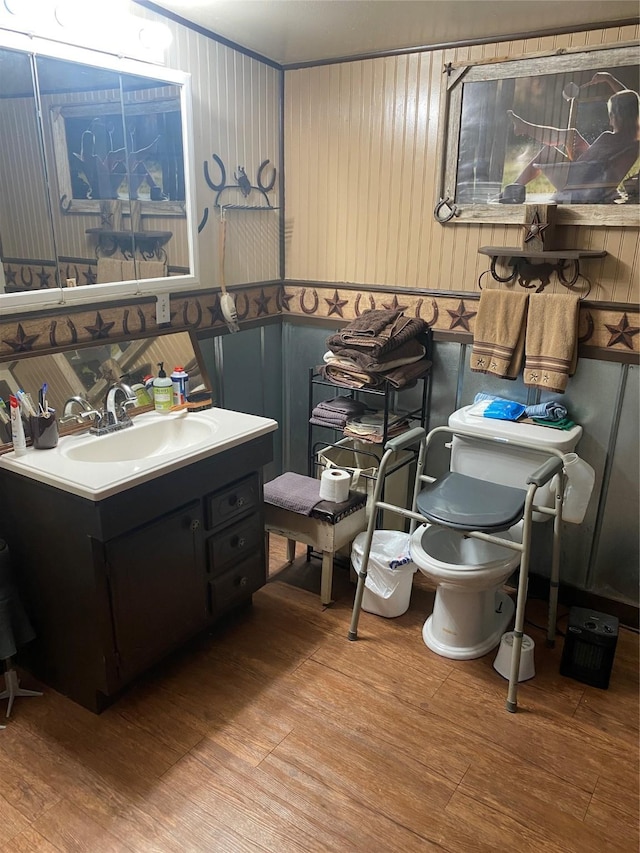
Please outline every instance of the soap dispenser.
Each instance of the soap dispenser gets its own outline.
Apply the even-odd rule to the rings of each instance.
[[[164,362],[157,363],[159,368],[158,376],[154,379],[153,384],[154,407],[157,412],[166,413],[170,411],[173,403],[173,384],[171,379],[164,370]]]

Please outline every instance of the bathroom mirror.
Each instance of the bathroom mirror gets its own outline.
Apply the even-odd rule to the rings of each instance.
[[[58,416],[62,415],[65,403],[70,397],[81,396],[97,409],[103,406],[108,388],[113,382],[121,378],[130,385],[142,383],[147,375],[157,376],[159,362],[163,362],[168,376],[175,366],[182,366],[188,372],[190,392],[200,389],[212,390],[196,337],[192,333],[185,331],[117,343],[109,341],[102,345],[91,345],[58,353],[0,362],[0,396],[6,403],[10,394],[19,389],[26,390],[37,402],[39,389],[47,382],[47,400]],[[9,443],[10,435],[4,425],[0,423],[0,451]],[[74,424],[60,426],[61,433],[73,430]]]
[[[9,293],[31,290],[55,288],[59,286],[57,255],[53,231],[53,224],[34,84],[34,71],[29,54],[0,48],[0,256],[3,262],[0,266],[0,292]]]
[[[55,302],[87,303],[106,296],[164,292],[198,283],[195,250],[196,223],[192,173],[189,74],[38,40],[36,49],[17,50],[20,34],[0,35],[0,254],[0,305],[4,308],[45,305]]]

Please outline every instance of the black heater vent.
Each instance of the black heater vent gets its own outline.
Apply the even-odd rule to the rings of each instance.
[[[563,650],[560,673],[592,686],[604,689],[608,688],[618,637],[619,622],[616,617],[583,608],[574,607],[570,610],[568,628]]]

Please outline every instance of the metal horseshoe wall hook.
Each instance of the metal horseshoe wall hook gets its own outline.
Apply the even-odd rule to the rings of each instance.
[[[445,223],[449,221],[454,217],[459,216],[461,212],[460,208],[455,204],[452,198],[448,197],[443,199],[441,198],[435,207],[434,212],[434,218],[441,223]]]

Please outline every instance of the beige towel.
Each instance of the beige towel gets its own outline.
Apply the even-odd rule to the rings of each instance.
[[[122,280],[122,261],[117,259],[100,257],[97,261],[97,283],[108,283]]]
[[[135,262],[132,260],[125,260],[121,262],[121,266],[122,276],[121,280],[125,281],[134,280],[138,277],[136,274]]]
[[[524,351],[526,310],[529,293],[504,291],[496,289],[482,290],[474,328],[474,339],[469,368],[473,371],[496,375],[500,377],[512,379],[516,378],[520,370]]]
[[[575,373],[577,363],[579,296],[572,294],[532,294],[529,302],[525,350],[524,385],[535,386],[556,392],[565,392],[568,378]]]
[[[162,278],[167,276],[167,271],[166,264],[162,261],[137,261],[138,279]]]

